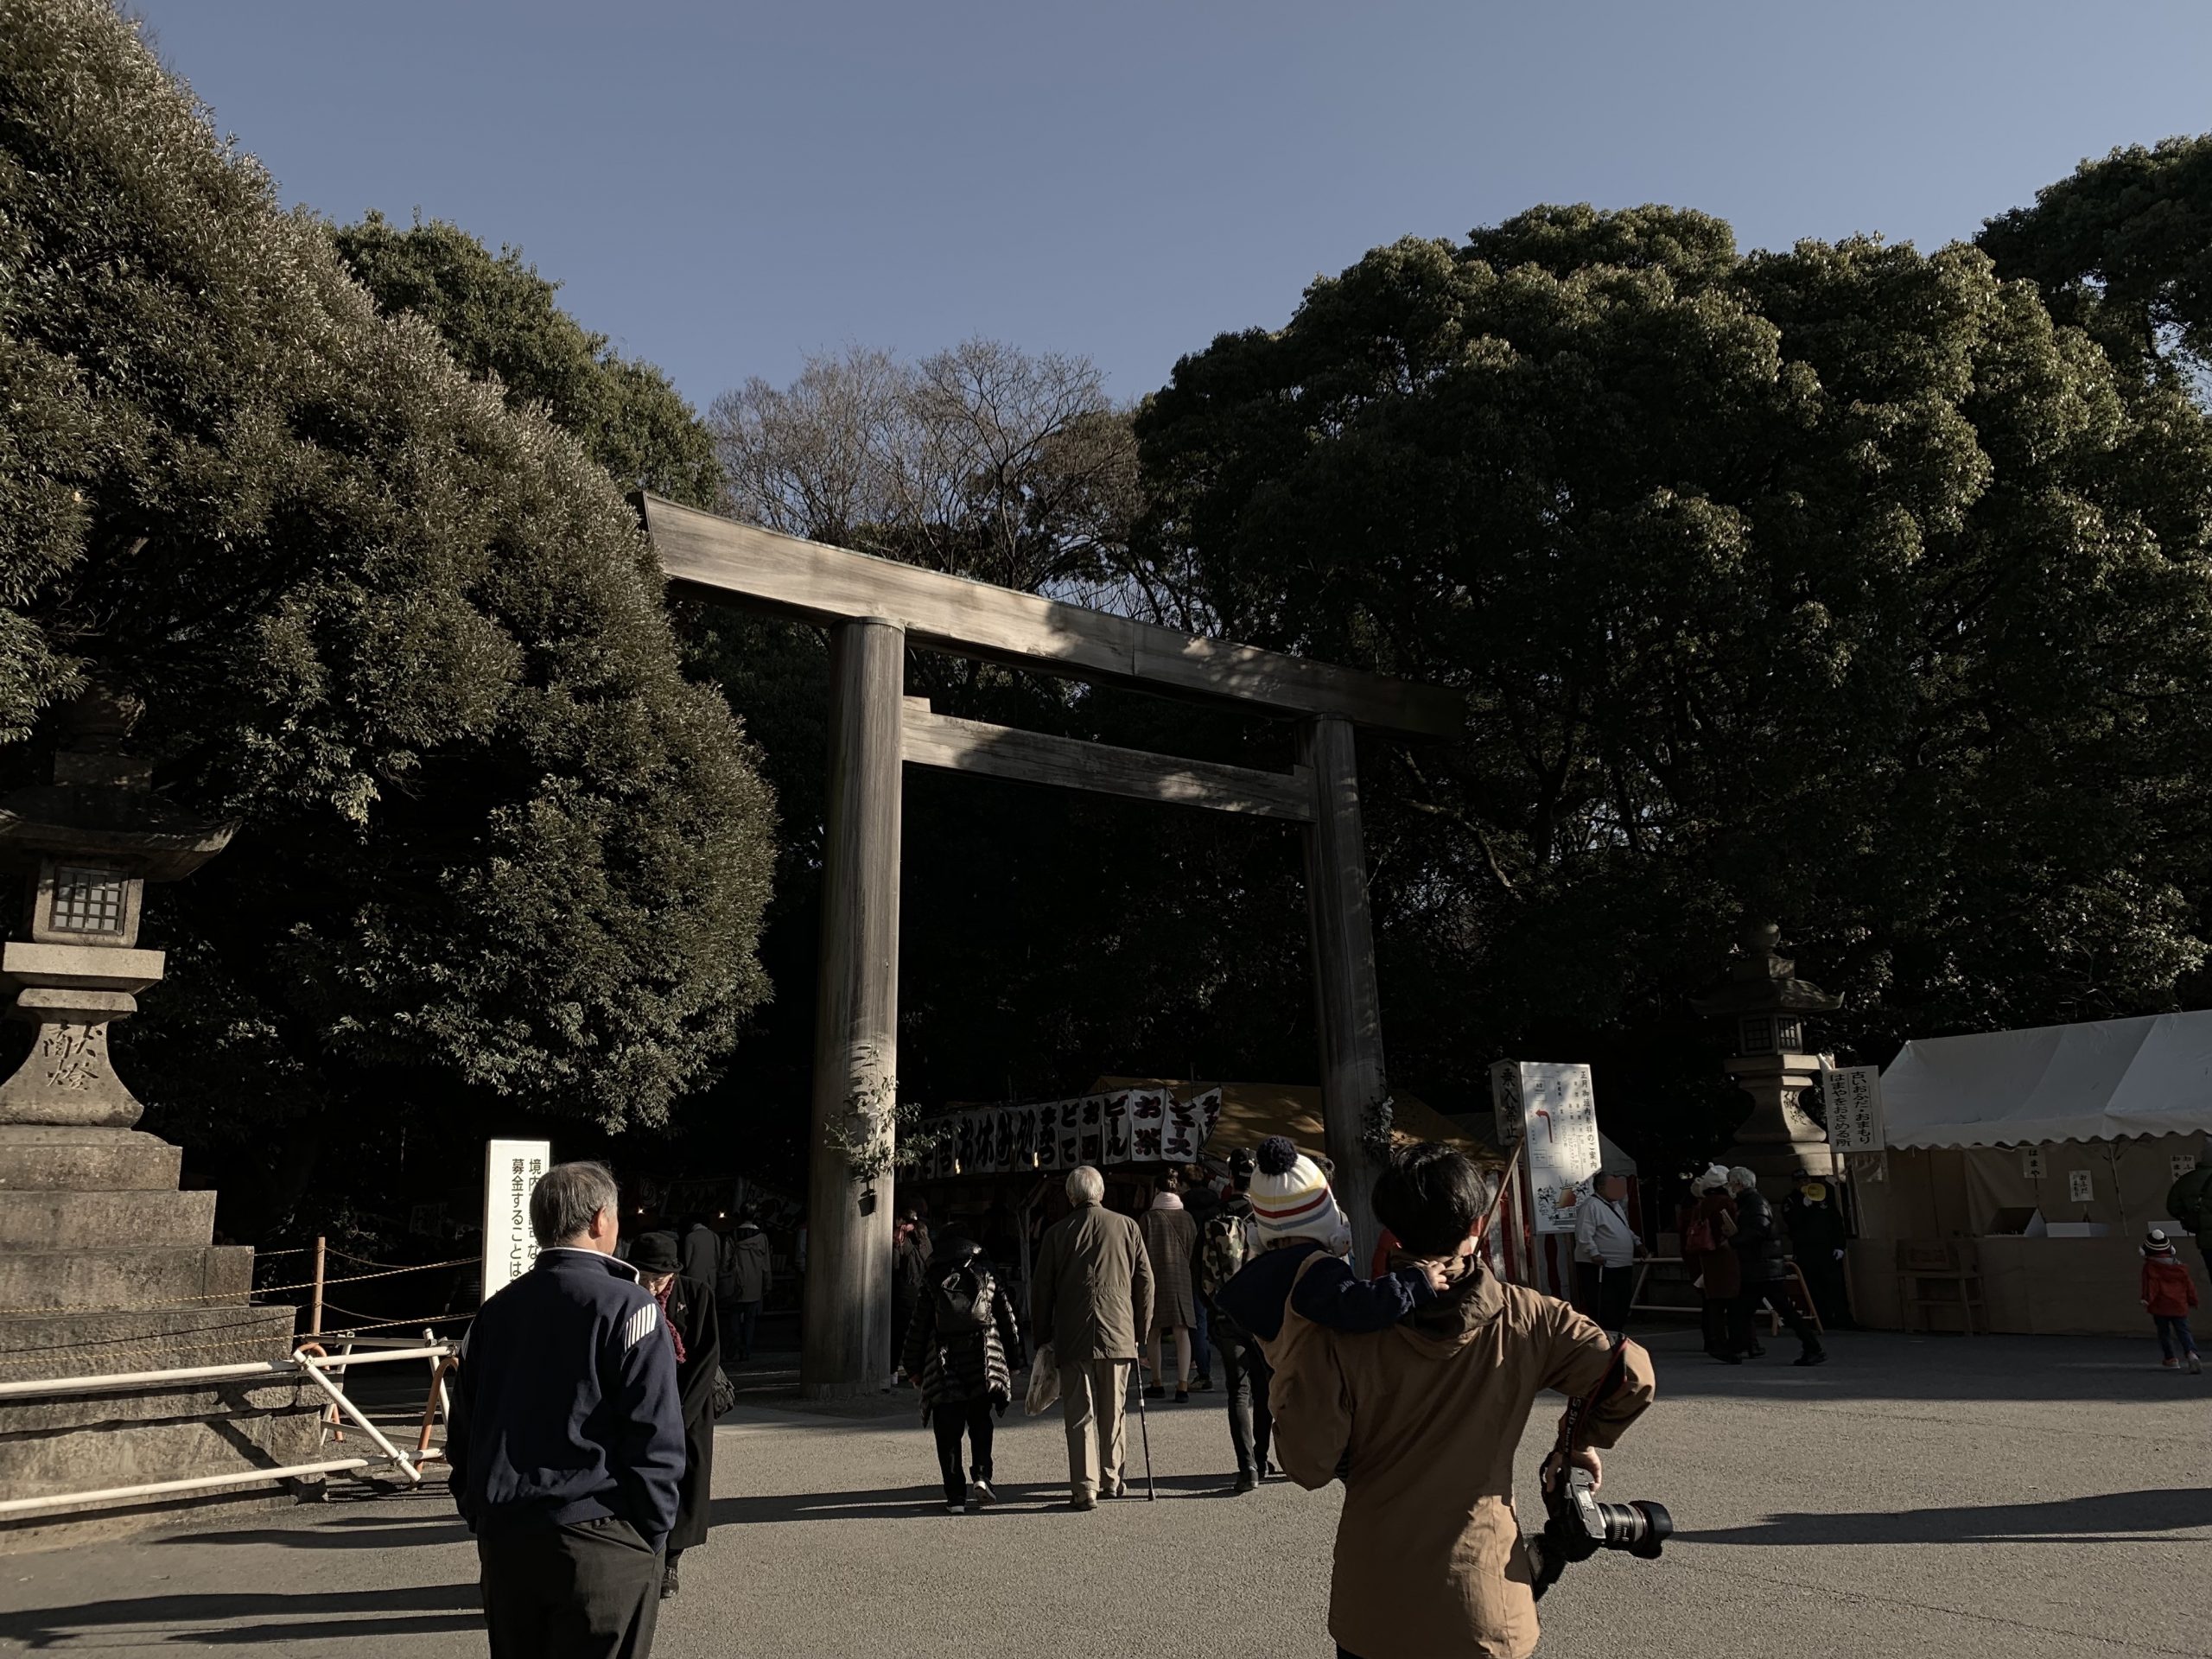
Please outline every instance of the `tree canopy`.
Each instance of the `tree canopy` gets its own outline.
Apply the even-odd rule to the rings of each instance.
[[[2169,137],[2153,147],[2120,147],[2037,193],[2035,204],[1991,219],[1977,240],[2005,276],[2036,282],[2054,316],[2095,334],[2118,362],[2151,371],[2172,368],[2198,378],[2200,391],[2212,382],[2212,135]]]
[[[457,363],[474,378],[497,379],[511,408],[537,407],[626,489],[642,488],[694,506],[712,508],[719,497],[720,471],[709,434],[658,366],[613,353],[606,335],[586,329],[556,304],[557,284],[539,276],[518,249],[505,248],[496,257],[466,231],[442,220],[402,229],[373,210],[358,223],[331,232],[340,258],[386,315],[416,315],[433,327]]]
[[[2171,389],[2124,397],[2131,376],[1970,247],[1922,253],[1866,239],[1742,257],[1724,223],[1679,209],[1539,208],[1455,243],[1402,240],[1312,286],[1287,326],[1224,336],[1183,363],[1138,422],[1148,505],[1139,556],[1184,571],[1224,632],[1254,642],[1465,686],[1473,709],[1466,741],[1445,751],[1369,749],[1370,820],[1395,1075],[1474,1071],[1498,1051],[1565,1037],[1584,1052],[1688,1024],[1679,997],[1710,976],[1741,909],[1778,917],[1815,976],[1853,999],[1837,1034],[1878,1045],[1901,1032],[2088,1017],[2156,1003],[2202,961],[2204,715],[2194,692],[2212,635],[2212,444],[2202,417]]]
[[[380,318],[324,228],[280,211],[263,172],[224,149],[203,111],[100,0],[0,0],[0,766],[27,779],[35,764],[41,715],[89,676],[141,700],[158,785],[180,804],[245,821],[232,849],[174,888],[156,888],[148,907],[153,940],[170,950],[170,981],[118,1034],[152,1127],[188,1138],[196,1158],[220,1163],[227,1198],[280,1211],[321,1146],[387,1147],[410,1126],[466,1135],[490,1120],[543,1112],[610,1126],[664,1121],[728,1047],[739,1021],[766,994],[754,947],[772,868],[772,798],[727,706],[685,680],[661,602],[659,575],[619,487],[575,439],[472,381],[429,321]],[[361,245],[396,261],[424,235],[377,232]],[[510,384],[518,404],[582,394]],[[469,262],[455,237],[431,228],[438,256]]]

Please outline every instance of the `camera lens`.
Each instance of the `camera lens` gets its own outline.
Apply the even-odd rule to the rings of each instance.
[[[1605,1548],[1624,1550],[1640,1559],[1657,1559],[1664,1542],[1673,1533],[1671,1516],[1662,1505],[1651,1501],[1637,1501],[1624,1504],[1599,1504],[1605,1530]]]

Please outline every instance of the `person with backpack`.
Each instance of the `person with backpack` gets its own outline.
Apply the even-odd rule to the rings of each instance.
[[[1207,1219],[1197,1239],[1192,1277],[1208,1315],[1211,1344],[1221,1357],[1232,1451],[1236,1459],[1236,1495],[1249,1494],[1273,1471],[1268,1459],[1273,1427],[1269,1403],[1271,1370],[1255,1340],[1220,1305],[1217,1294],[1256,1253],[1256,1231],[1249,1193],[1255,1166],[1251,1152],[1239,1148],[1231,1157],[1232,1189]]]
[[[922,1285],[901,1353],[906,1375],[923,1395],[925,1412],[935,1433],[947,1513],[957,1515],[997,1500],[992,1487],[994,1413],[1002,1415],[1013,1397],[1013,1374],[1025,1363],[1020,1336],[1012,1304],[985,1252],[967,1236],[967,1227],[950,1225],[923,1269]],[[970,1454],[965,1473],[962,1457],[963,1434]]]

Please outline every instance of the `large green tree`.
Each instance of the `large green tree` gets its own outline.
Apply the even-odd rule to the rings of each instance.
[[[2035,203],[1992,218],[1977,239],[2003,275],[2036,282],[2054,316],[2095,334],[2119,363],[2134,365],[2161,378],[2196,377],[2202,393],[2212,372],[2212,135],[2170,137],[2152,147],[2127,146],[2082,163],[2073,175],[2039,191]]]
[[[172,800],[244,823],[233,849],[191,880],[154,893],[148,925],[171,953],[171,978],[127,1028],[126,1066],[153,1113],[245,1207],[232,1224],[265,1225],[291,1207],[321,1150],[388,1154],[408,1130],[467,1141],[487,1123],[537,1112],[607,1126],[657,1122],[710,1071],[766,987],[753,948],[769,883],[773,810],[741,727],[717,696],[682,677],[652,557],[617,486],[570,435],[466,376],[427,321],[380,317],[314,220],[280,212],[263,171],[214,140],[204,113],[111,9],[96,0],[0,0],[0,760],[18,781],[33,773],[44,713],[89,677],[143,701],[138,739]]]
[[[2212,639],[2212,444],[2197,411],[2169,388],[2143,390],[2082,332],[2055,325],[2031,283],[2001,281],[1983,253],[1848,242],[1741,257],[1725,224],[1692,212],[1543,207],[1454,243],[1405,240],[1311,288],[1287,326],[1226,336],[1184,362],[1139,422],[1149,509],[1140,551],[1185,576],[1229,634],[1465,687],[1473,712],[1465,742],[1437,750],[1367,747],[1375,884],[1397,1077],[1469,1077],[1500,1050],[1554,1046],[1624,1058],[1614,1120],[1652,1131],[1682,1100],[1652,1055],[1700,1069],[1681,995],[1707,976],[1740,909],[1781,918],[1814,976],[1852,995],[1836,1037],[1878,1047],[1900,1033],[2091,1016],[2156,1004],[2204,954],[2194,890],[2205,849],[2200,681]]]
[[[334,229],[333,240],[346,267],[386,315],[418,316],[434,328],[458,364],[474,378],[497,379],[511,408],[537,407],[626,489],[642,488],[694,506],[712,507],[718,499],[720,472],[709,432],[657,365],[614,353],[605,335],[586,329],[556,303],[557,289],[511,246],[494,257],[476,238],[447,221],[417,222],[404,230],[373,211],[359,223]]]

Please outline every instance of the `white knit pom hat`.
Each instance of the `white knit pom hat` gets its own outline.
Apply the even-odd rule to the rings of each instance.
[[[1270,1136],[1260,1145],[1249,1197],[1262,1245],[1280,1239],[1310,1238],[1332,1249],[1350,1236],[1349,1224],[1336,1202],[1325,1175],[1311,1158],[1303,1155],[1286,1136]]]

